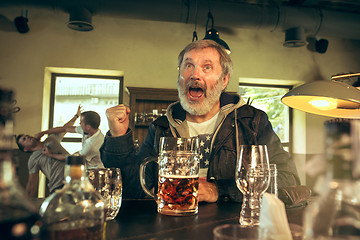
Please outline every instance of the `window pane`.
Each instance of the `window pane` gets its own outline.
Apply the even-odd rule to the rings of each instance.
[[[281,97],[286,94],[289,90],[288,88],[274,87],[250,86],[239,86],[239,94],[243,97],[246,102],[249,101],[249,104],[253,106],[266,112],[268,116],[274,130],[281,140],[283,142],[289,142],[289,133],[290,129],[289,122],[289,108],[285,105],[281,103]]]
[[[74,154],[76,152],[81,150],[82,148],[82,143],[80,142],[61,142],[61,144],[70,154]]]
[[[77,110],[79,104],[83,105],[83,111],[96,111],[101,117],[100,129],[104,135],[108,131],[108,127],[105,110],[111,106],[119,104],[119,98],[120,80],[118,79],[83,78],[69,77],[61,77],[57,76],[55,86],[54,111],[52,127],[62,126],[73,117]],[[70,138],[72,137],[77,138],[82,137],[78,134],[74,133],[67,133],[65,137]],[[79,118],[75,124],[75,125],[75,126],[79,125]]]

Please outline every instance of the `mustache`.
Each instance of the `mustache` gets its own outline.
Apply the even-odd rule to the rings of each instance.
[[[205,93],[206,93],[207,87],[206,83],[202,83],[198,81],[193,80],[189,80],[191,81],[187,82],[186,87],[186,89],[193,88],[201,88],[204,92]]]

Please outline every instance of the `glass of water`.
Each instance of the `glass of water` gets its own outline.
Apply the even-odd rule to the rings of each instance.
[[[121,173],[119,168],[99,168],[97,169],[88,169],[88,176],[90,181],[96,190],[103,198],[105,202],[105,221],[110,221],[116,217],[120,209],[122,201],[122,182]]]

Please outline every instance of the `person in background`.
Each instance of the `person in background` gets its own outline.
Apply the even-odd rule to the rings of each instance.
[[[52,153],[60,154],[66,156],[70,154],[64,149],[60,143],[66,132],[49,135],[44,141],[40,140],[43,135],[41,132],[33,136],[21,134],[16,137],[16,142],[20,150],[33,153],[29,156],[28,165],[29,174],[28,181],[26,187],[26,195],[32,198],[35,197],[37,186],[38,188],[39,176],[39,170],[41,170],[44,174],[48,180],[48,185],[50,193],[52,193],[57,189],[63,188],[64,182],[64,170],[65,162],[52,158],[48,156],[44,153],[45,149],[51,149]],[[76,115],[68,122],[62,127],[72,126],[75,122],[78,117],[76,116],[81,113],[81,109],[79,105]]]
[[[287,152],[283,150],[280,140],[273,130],[266,113],[246,104],[239,94],[230,94],[225,92],[232,73],[232,62],[230,57],[222,46],[211,40],[201,40],[190,43],[182,50],[178,57],[178,65],[179,73],[177,83],[179,101],[169,105],[165,116],[160,117],[151,124],[146,137],[138,152],[134,150],[132,131],[129,127],[129,117],[130,109],[122,104],[112,107],[106,110],[110,130],[106,135],[103,145],[100,150],[104,167],[120,167],[123,179],[123,198],[130,198],[144,197],[145,193],[141,189],[139,178],[139,166],[145,157],[152,156],[157,158],[160,137],[166,136],[181,137],[199,137],[204,146],[202,155],[199,190],[199,201],[211,202],[222,201],[242,201],[242,195],[236,186],[235,179],[235,170],[236,162],[239,157],[239,146],[252,144],[267,145],[270,162],[277,164],[278,172],[278,187],[300,184],[295,164]],[[147,166],[146,176],[149,189],[157,185],[157,164]]]
[[[104,166],[100,158],[100,154],[99,150],[104,140],[104,136],[99,128],[101,119],[98,113],[91,111],[86,111],[75,115],[76,117],[80,117],[80,126],[66,126],[53,128],[39,133],[42,136],[46,134],[65,133],[69,132],[82,134],[82,149],[73,155],[81,155],[85,157],[87,169],[96,168],[103,168]],[[44,152],[47,156],[63,161],[66,159],[66,155],[62,154],[58,154],[51,151],[51,149],[45,149]],[[79,108],[81,112],[81,104],[79,105]]]

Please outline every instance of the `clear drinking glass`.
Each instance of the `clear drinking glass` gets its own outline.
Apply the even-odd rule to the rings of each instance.
[[[278,197],[278,193],[277,178],[277,168],[276,164],[269,164],[270,175],[269,188],[267,189],[267,193],[268,192],[275,195],[277,197]]]
[[[266,191],[269,186],[269,182],[270,178],[269,173],[269,162],[267,149],[266,145],[240,145],[240,155],[236,165],[235,179],[238,189],[243,193],[243,201],[239,221],[241,225],[250,226],[255,226],[259,225],[260,201],[262,194]]]
[[[110,221],[116,217],[120,209],[122,201],[122,182],[121,173],[119,168],[100,168],[96,169],[88,169],[88,176],[90,181],[94,187],[97,192],[102,196],[105,201],[105,221]]]

